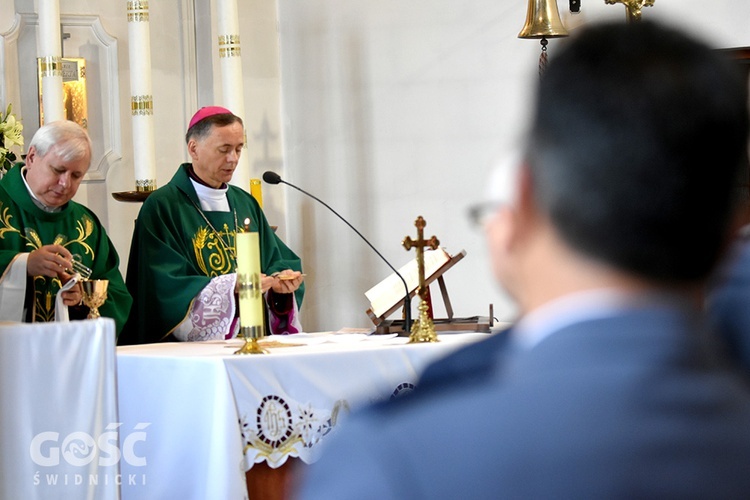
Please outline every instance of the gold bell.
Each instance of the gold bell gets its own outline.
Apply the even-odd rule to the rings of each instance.
[[[563,25],[560,18],[556,0],[529,0],[527,14],[526,22],[518,36],[519,38],[536,39],[540,39],[541,48],[541,52],[539,60],[539,76],[542,77],[547,65],[547,53],[546,53],[548,42],[547,38],[563,37],[568,36],[568,32]]]
[[[568,36],[568,32],[563,25],[560,17],[557,5],[556,0],[529,0],[526,21],[524,26],[518,35],[519,38],[533,38],[531,39],[562,37]]]

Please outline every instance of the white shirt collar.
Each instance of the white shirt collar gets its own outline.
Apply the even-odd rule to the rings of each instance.
[[[226,194],[228,190],[228,185],[223,188],[215,189],[197,182],[191,178],[190,180],[200,201],[201,208],[205,211],[229,212],[230,208]]]
[[[63,207],[50,207],[46,205],[40,200],[39,200],[30,187],[25,177],[26,173],[26,167],[22,166],[21,175],[22,179],[31,198],[33,203],[39,208],[46,212],[51,213],[59,212]]]
[[[551,334],[573,324],[588,320],[610,317],[627,309],[632,308],[642,301],[642,296],[611,288],[603,288],[570,294],[554,300],[534,310],[522,317],[512,331],[513,341],[520,348],[531,349]]]

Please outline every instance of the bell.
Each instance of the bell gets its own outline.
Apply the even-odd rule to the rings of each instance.
[[[526,21],[524,26],[518,36],[520,38],[529,38],[534,39],[545,38],[564,37],[569,35],[561,21],[557,5],[555,0],[529,0]]]

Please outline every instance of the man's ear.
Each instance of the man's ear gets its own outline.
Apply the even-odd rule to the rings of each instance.
[[[32,166],[36,159],[37,153],[35,146],[31,146],[28,151],[25,157],[24,161],[24,165],[28,168]]]
[[[527,188],[528,181],[525,177],[527,169],[522,164],[508,180],[511,185],[508,203],[500,206],[492,221],[494,225],[489,233],[490,237],[494,239],[495,248],[507,255],[511,255],[521,247],[526,229],[521,210],[524,199],[527,195],[523,193]]]
[[[721,250],[721,254],[725,255],[736,241],[741,240],[747,240],[750,235],[750,204],[744,199],[734,211],[730,220],[728,230],[722,242]]]
[[[516,209],[519,222],[524,226],[530,226],[538,218],[539,214],[538,207],[534,193],[534,186],[532,174],[528,165],[523,164],[519,169],[516,179]]]
[[[197,159],[198,154],[197,153],[197,141],[192,138],[188,141],[187,145],[187,149],[190,156],[193,160]]]
[[[744,232],[749,225],[750,227],[750,202],[744,199],[735,210],[730,224],[730,238],[733,239],[739,236],[741,232]]]

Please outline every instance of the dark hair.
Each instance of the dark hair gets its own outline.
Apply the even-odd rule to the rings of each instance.
[[[702,281],[713,267],[723,247],[736,200],[736,185],[747,160],[748,128],[747,83],[738,68],[717,51],[673,29],[644,21],[630,24],[604,24],[580,30],[550,62],[541,81],[526,150],[536,201],[567,243],[580,252],[615,267],[646,278],[674,284]]]
[[[188,129],[185,139],[187,144],[191,138],[201,139],[207,136],[213,126],[222,127],[230,125],[234,123],[239,123],[244,126],[243,122],[241,118],[231,113],[221,113],[209,116],[196,123]]]

